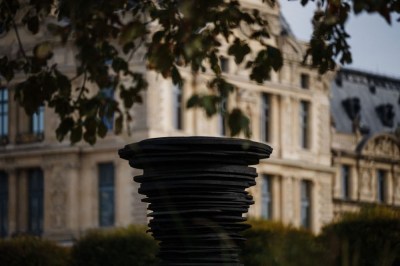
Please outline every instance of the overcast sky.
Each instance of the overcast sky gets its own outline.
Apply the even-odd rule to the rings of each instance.
[[[398,16],[394,17],[392,25],[388,25],[384,19],[377,15],[372,15],[365,14],[357,16],[351,17],[347,26],[348,31],[351,36],[349,40],[353,56],[353,63],[347,67],[355,69],[362,70],[378,74],[400,78],[400,22],[396,21]],[[294,0],[281,0],[281,10],[297,38],[304,40],[309,40],[312,30],[310,21],[312,17],[315,4],[311,1],[305,9],[301,5],[299,1]]]

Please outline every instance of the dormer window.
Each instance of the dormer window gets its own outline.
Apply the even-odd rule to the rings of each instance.
[[[357,117],[360,115],[361,107],[359,98],[355,97],[353,98],[348,98],[342,101],[342,104],[348,116],[352,121]]]
[[[377,107],[376,106],[376,111],[380,119],[382,124],[387,127],[393,127],[395,114],[393,110],[393,105],[389,104],[382,104]]]
[[[374,86],[373,84],[369,86],[369,91],[372,93],[370,94],[375,94],[376,93],[376,89],[375,84]]]

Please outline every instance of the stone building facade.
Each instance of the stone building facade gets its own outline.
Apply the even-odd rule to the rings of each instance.
[[[198,76],[195,83],[190,72],[181,71],[186,80],[185,86],[179,88],[155,73],[143,70],[149,82],[149,88],[143,95],[143,104],[132,107],[133,120],[128,126],[132,134],[114,135],[111,131],[93,147],[83,144],[71,145],[67,142],[57,142],[54,131],[58,121],[56,116],[45,106],[34,117],[27,117],[24,112],[13,100],[13,83],[0,89],[0,129],[2,144],[0,148],[0,237],[8,237],[21,233],[29,233],[60,241],[69,241],[80,236],[89,229],[103,227],[125,226],[129,224],[146,222],[146,206],[140,202],[141,197],[137,192],[137,186],[130,177],[139,173],[117,157],[117,150],[126,144],[148,138],[167,136],[223,136],[229,133],[223,118],[219,114],[208,120],[203,110],[186,108],[185,101],[195,92],[207,91],[205,84],[209,77],[207,73]],[[376,195],[372,178],[374,169],[385,170],[385,192],[385,204],[399,205],[399,155],[397,138],[387,134],[363,141],[358,131],[341,132],[340,128],[330,126],[334,115],[335,85],[332,74],[321,76],[316,71],[301,64],[305,50],[305,44],[296,40],[280,13],[279,6],[267,10],[258,0],[246,0],[243,5],[258,8],[269,15],[272,35],[271,43],[284,52],[284,65],[280,73],[272,73],[271,79],[263,84],[249,82],[247,69],[224,58],[224,75],[239,88],[226,103],[226,108],[241,107],[251,119],[252,139],[270,144],[274,149],[271,158],[259,163],[257,185],[250,190],[256,202],[249,211],[250,217],[278,220],[288,224],[305,227],[315,232],[341,212],[356,209],[360,202],[371,202]],[[72,47],[58,47],[54,59],[67,73],[75,68]],[[341,182],[341,165],[349,165],[352,175],[349,198],[343,201]],[[15,51],[13,36],[1,36],[0,41],[7,51]],[[360,171],[360,176],[367,176],[356,181],[356,171]],[[142,65],[139,57],[131,64]],[[393,157],[389,156],[388,149],[393,152]],[[392,90],[398,97],[399,90]]]
[[[332,158],[336,173],[333,185],[334,216],[338,215],[343,212],[358,210],[360,206],[376,204],[388,206],[399,209],[400,205],[400,145],[399,141],[400,111],[400,80],[383,76],[347,69],[344,69],[338,72],[331,88],[331,106],[333,139],[332,140]]]

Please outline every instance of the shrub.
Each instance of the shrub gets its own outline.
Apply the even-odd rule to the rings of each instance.
[[[359,213],[350,213],[346,214],[338,221],[330,224],[323,228],[320,238],[321,242],[326,246],[327,254],[324,256],[327,260],[323,263],[327,266],[333,265],[352,266],[356,266],[360,265],[365,266],[385,266],[400,265],[400,214],[392,210],[380,207],[362,209]]]
[[[303,229],[297,229],[290,226],[286,226],[281,223],[268,221],[263,221],[251,221],[252,228],[243,233],[247,240],[242,253],[242,260],[246,266],[259,266],[264,265],[273,266],[277,265],[282,266],[303,266],[320,265],[319,258],[323,253],[322,246],[318,244],[314,235],[310,232]]]
[[[26,236],[19,237],[7,240],[0,240],[0,264],[6,266],[67,266],[70,262],[69,253],[67,248],[61,247],[50,241],[41,239],[36,237]]]
[[[96,230],[90,232],[79,240],[74,246],[72,250],[73,266],[146,266],[157,265],[156,255],[158,248],[157,243],[146,233],[144,228],[140,227],[131,226],[127,228],[112,229],[105,231]]]

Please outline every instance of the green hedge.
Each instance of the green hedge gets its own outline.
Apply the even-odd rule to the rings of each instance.
[[[73,266],[149,266],[157,264],[156,255],[158,248],[157,244],[152,237],[145,233],[145,228],[140,228],[133,226],[126,228],[122,228],[103,231],[98,230],[90,232],[76,243],[72,249],[72,254]]]
[[[50,241],[41,239],[36,237],[23,236],[7,240],[0,240],[0,265],[9,266],[66,266],[70,265],[70,256],[67,248],[61,247]]]
[[[325,245],[326,251],[324,264],[327,266],[389,266],[400,266],[400,213],[380,207],[362,209],[359,213],[349,213],[345,215],[338,221],[330,224],[323,228],[319,240]]]
[[[263,265],[274,266],[303,266],[320,265],[319,259],[323,253],[322,247],[316,240],[313,234],[308,231],[287,226],[277,222],[265,221],[260,220],[258,221],[251,221],[252,228],[248,230],[244,234],[247,240],[242,253],[242,261],[247,266],[259,266]]]
[[[400,213],[383,208],[365,209],[358,213],[346,214],[340,219],[324,227],[320,235],[316,237],[308,231],[287,226],[280,223],[267,221],[251,221],[252,228],[243,233],[247,240],[241,254],[243,263],[247,266],[346,266],[400,266]],[[32,237],[20,237],[8,240],[0,240],[0,265],[15,266],[150,266],[157,265],[156,254],[158,250],[157,244],[152,237],[145,233],[145,228],[131,226],[126,228],[92,231],[77,241],[71,249],[66,249],[48,241]]]

